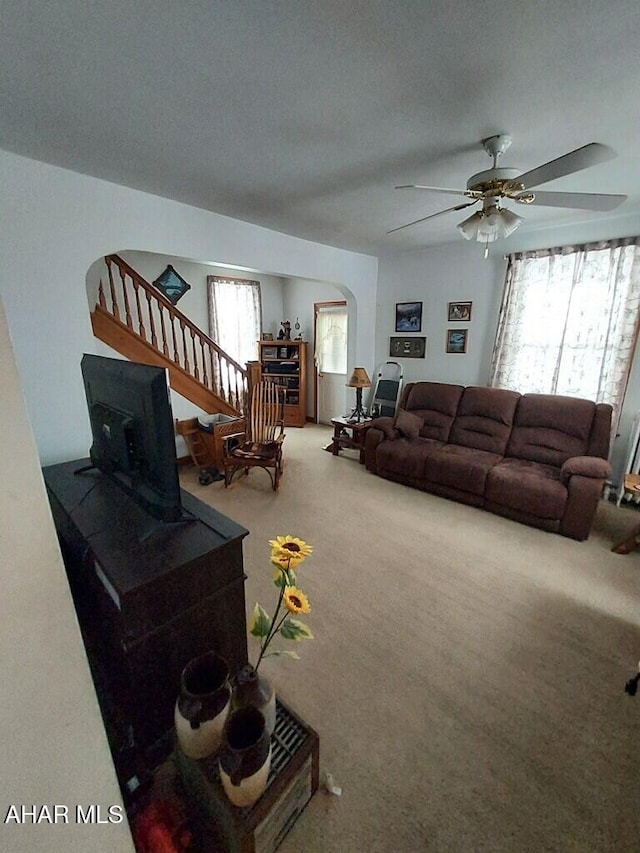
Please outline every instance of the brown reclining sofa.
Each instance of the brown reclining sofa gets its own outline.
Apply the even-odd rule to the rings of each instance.
[[[608,461],[612,412],[611,406],[573,397],[538,394],[521,394],[508,390],[422,381],[405,385],[395,418],[381,417],[374,420],[366,435],[365,463],[368,470],[390,480],[489,510],[518,521],[579,540],[587,539],[605,481],[612,475]]]

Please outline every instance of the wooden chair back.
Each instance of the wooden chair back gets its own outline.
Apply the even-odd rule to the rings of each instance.
[[[251,441],[256,444],[266,444],[276,441],[283,429],[284,423],[284,395],[282,390],[275,382],[264,380],[254,386],[252,393],[249,416],[249,429]]]

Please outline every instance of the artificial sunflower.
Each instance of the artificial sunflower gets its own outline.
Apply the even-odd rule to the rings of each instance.
[[[283,598],[284,603],[288,611],[295,614],[302,613],[309,613],[311,609],[307,596],[300,590],[296,587],[286,587],[284,591]]]
[[[284,551],[289,556],[299,559],[311,555],[313,551],[313,547],[300,539],[287,534],[286,536],[278,536],[273,540],[269,540],[269,543],[274,551]]]
[[[254,669],[257,670],[264,656],[281,655],[299,659],[299,655],[291,650],[273,650],[269,648],[273,639],[278,635],[283,639],[296,642],[315,637],[309,627],[293,616],[308,613],[312,610],[307,597],[296,585],[295,568],[313,552],[313,547],[298,538],[288,535],[269,540],[271,548],[271,562],[275,565],[274,582],[279,588],[278,601],[272,618],[257,602],[249,622],[249,630],[252,635],[260,639],[260,652]]]
[[[297,569],[305,559],[303,555],[297,556],[288,556],[286,552],[278,551],[274,549],[271,553],[271,563],[284,573]]]

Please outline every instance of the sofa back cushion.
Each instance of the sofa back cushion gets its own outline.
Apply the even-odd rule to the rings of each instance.
[[[510,437],[516,407],[521,395],[514,391],[484,387],[472,386],[465,388],[460,400],[456,416],[449,435],[449,443],[486,451],[503,455]]]
[[[595,407],[595,412],[594,419],[589,441],[587,455],[600,457],[608,460],[610,451],[612,415],[613,411],[611,404],[597,403]]]
[[[558,395],[524,394],[519,402],[509,443],[506,452],[507,456],[560,467],[568,458],[588,454],[591,431],[596,413],[596,404],[588,400]]]
[[[463,386],[424,381],[408,384],[405,388],[400,403],[402,408],[422,418],[423,423],[420,432],[420,437],[434,439],[446,442],[448,438],[464,388]]]

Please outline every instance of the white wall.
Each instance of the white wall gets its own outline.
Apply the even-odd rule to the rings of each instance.
[[[379,281],[376,320],[376,358],[378,364],[388,360],[398,361],[402,365],[405,383],[422,379],[466,385],[486,384],[497,311],[495,285],[498,265],[503,270],[505,261],[490,259],[483,261],[481,250],[462,241],[460,245],[447,245],[423,251],[381,257],[379,264]],[[423,301],[422,332],[407,335],[395,331],[395,306],[397,302]],[[400,359],[389,355],[389,340],[390,336],[427,337],[425,359]],[[469,328],[467,352],[463,354],[446,354],[446,332],[447,328]],[[447,323],[448,303],[454,301],[473,302],[470,322]]]
[[[423,301],[423,334],[427,335],[427,354],[424,360],[400,359],[404,372],[405,382],[424,378],[436,381],[483,385],[488,383],[491,357],[506,269],[505,254],[517,251],[609,239],[640,234],[640,220],[637,216],[593,218],[585,220],[581,225],[538,229],[535,233],[526,234],[516,231],[512,237],[491,248],[489,258],[483,259],[484,246],[459,239],[455,242],[421,251],[384,255],[379,260],[378,299],[376,310],[376,339],[375,356],[378,363],[389,358],[389,337],[394,334],[395,302]],[[640,408],[640,351],[637,351],[617,437],[613,442],[611,457],[615,480],[619,479],[633,414]],[[446,328],[469,328],[467,354],[445,354]],[[471,323],[447,323],[447,305],[449,301],[473,301]]]
[[[0,198],[3,271],[0,286],[23,388],[40,458],[43,464],[84,456],[88,450],[90,434],[80,374],[81,353],[98,351],[90,328],[85,280],[88,269],[98,257],[127,248],[208,263],[259,270],[269,275],[331,281],[352,291],[359,324],[353,340],[354,358],[363,363],[372,362],[377,259],[295,238],[192,207],[4,152],[0,152]]]
[[[0,850],[31,853],[56,849],[83,852],[90,850],[133,851],[126,816],[121,824],[80,825],[75,822],[75,805],[100,804],[104,816],[109,805],[123,806],[56,537],[3,312],[0,299],[0,423],[3,439],[0,445],[0,463],[3,485],[0,489],[0,636],[0,680],[2,687],[0,706],[0,788],[3,800],[0,822]],[[70,823],[23,825],[4,821],[9,805],[33,804],[66,805]]]

